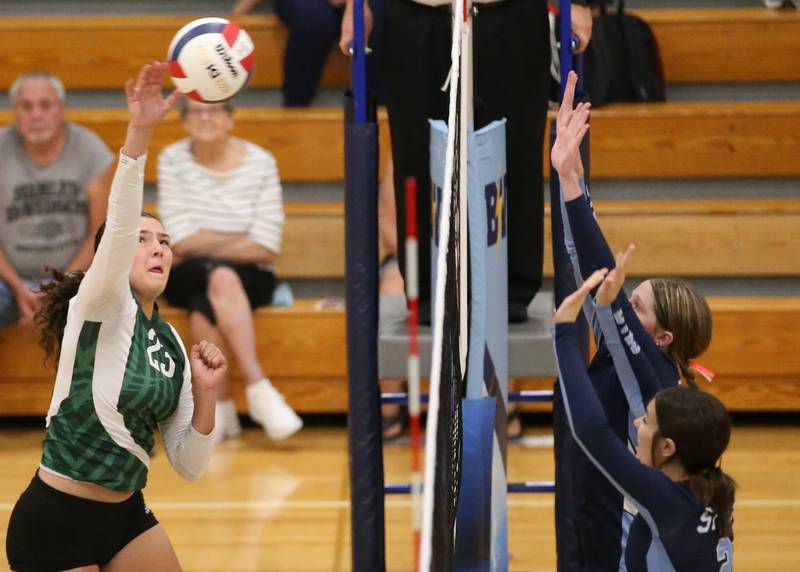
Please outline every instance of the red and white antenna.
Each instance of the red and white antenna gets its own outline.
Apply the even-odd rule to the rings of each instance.
[[[420,407],[420,369],[418,335],[419,319],[418,292],[418,255],[416,207],[417,185],[414,177],[408,177],[405,182],[406,212],[406,236],[405,240],[406,262],[406,287],[408,302],[408,329],[409,345],[407,369],[410,437],[412,455],[411,488],[412,519],[415,561],[414,571],[419,572],[419,559],[421,534],[422,488]]]

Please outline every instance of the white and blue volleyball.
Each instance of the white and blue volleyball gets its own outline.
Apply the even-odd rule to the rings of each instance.
[[[195,100],[205,102],[218,102],[232,98],[247,85],[254,68],[255,60],[254,45],[248,34],[234,23],[222,18],[201,18],[186,24],[175,34],[168,51],[168,58],[172,80],[178,90]]]

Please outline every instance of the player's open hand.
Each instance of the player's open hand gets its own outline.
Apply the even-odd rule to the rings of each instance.
[[[192,346],[190,354],[190,360],[194,387],[199,390],[215,390],[219,388],[223,382],[226,371],[228,366],[226,358],[220,349],[212,343],[207,341],[202,341]]]
[[[610,271],[601,284],[596,293],[595,300],[598,305],[607,305],[612,303],[616,298],[623,286],[626,276],[627,265],[630,258],[635,250],[635,246],[631,243],[624,252],[619,252],[616,256],[615,268]]]
[[[593,289],[599,285],[608,274],[608,270],[604,268],[594,272],[590,277],[585,280],[581,287],[564,299],[556,311],[553,320],[554,324],[563,323],[574,322],[578,315],[585,299]]]
[[[166,113],[182,95],[179,91],[175,90],[165,99],[162,94],[162,87],[169,68],[168,64],[164,62],[153,62],[143,66],[136,79],[129,79],[125,85],[125,90],[128,107],[130,114],[130,126],[138,129],[151,130],[157,125]]]
[[[589,128],[590,103],[581,103],[573,110],[574,96],[578,75],[572,70],[568,76],[567,83],[562,102],[557,115],[557,133],[556,140],[551,151],[551,159],[553,166],[562,177],[575,175],[583,176],[583,169],[580,154],[580,145]]]

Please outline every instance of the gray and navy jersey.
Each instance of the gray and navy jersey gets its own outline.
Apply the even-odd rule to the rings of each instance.
[[[677,385],[679,378],[678,370],[670,357],[657,346],[640,322],[623,290],[610,306],[596,306],[588,296],[582,310],[591,325],[597,345],[597,351],[588,368],[588,373],[609,425],[620,442],[635,450],[637,438],[633,420],[644,415],[647,404],[660,389]],[[559,514],[562,520],[571,519],[571,528],[560,528],[560,559],[574,567],[611,572],[624,569],[624,551],[629,527],[636,510],[612,484],[605,479],[591,461],[576,448],[562,447],[558,459]],[[564,248],[568,257],[556,257],[554,261],[556,285],[566,292],[572,291],[598,268],[614,268],[615,260],[595,216],[586,187],[581,180],[583,195],[566,203],[561,195],[561,206],[557,212],[562,222]],[[565,539],[574,534],[574,540]]]
[[[54,390],[47,418],[47,430],[41,462],[42,469],[74,480],[98,484],[119,491],[139,490],[145,486],[156,426],[160,427],[169,459],[178,472],[188,478],[197,478],[204,470],[213,447],[210,437],[200,434],[191,427],[193,404],[189,359],[180,338],[172,326],[161,320],[156,309],[149,320],[134,297],[129,284],[129,273],[138,244],[145,157],[134,160],[120,154],[120,160],[111,190],[106,228],[94,259],[69,307]]]
[[[583,364],[579,348],[575,323],[556,324],[554,336],[561,390],[570,427],[576,440],[583,451],[609,483],[634,504],[638,512],[631,526],[625,551],[624,571],[632,572],[673,572],[677,571],[708,572],[727,572],[732,569],[733,547],[730,539],[718,535],[717,516],[712,509],[703,505],[695,494],[685,483],[673,481],[662,472],[641,463],[611,429],[592,383]]]

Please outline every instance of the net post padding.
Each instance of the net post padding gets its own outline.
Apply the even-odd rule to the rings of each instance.
[[[470,332],[464,424],[472,422],[467,416],[466,403],[473,401],[490,401],[494,408],[493,423],[488,429],[488,447],[480,457],[466,463],[466,451],[475,449],[467,440],[476,436],[465,429],[465,465],[471,469],[462,476],[462,494],[459,503],[475,506],[476,500],[466,498],[466,490],[475,488],[468,482],[474,478],[473,471],[484,471],[476,464],[483,463],[489,467],[491,478],[488,485],[491,492],[480,500],[488,503],[489,521],[484,529],[457,524],[458,561],[482,562],[487,571],[508,570],[507,513],[507,471],[508,335],[508,226],[506,192],[506,120],[493,122],[470,135],[468,143],[468,195],[470,262]],[[490,550],[483,554],[477,552],[487,542]],[[456,570],[474,570],[472,566],[459,566]],[[460,538],[467,534],[478,535],[471,538]],[[461,554],[462,547],[468,554]]]
[[[384,486],[377,346],[378,312],[378,133],[373,110],[367,123],[356,123],[353,118],[353,102],[349,99],[345,124],[345,227],[347,342],[349,399],[348,414],[350,477],[352,570],[358,572],[380,572],[385,570],[384,498],[383,493]]]
[[[462,479],[459,501],[454,564],[455,570],[461,572],[492,572],[500,569],[492,566],[492,557],[494,549],[491,532],[493,517],[493,464],[494,432],[496,421],[496,402],[498,398],[492,397],[484,397],[476,399],[464,399],[462,408],[464,423],[463,458],[464,465],[469,468]]]

